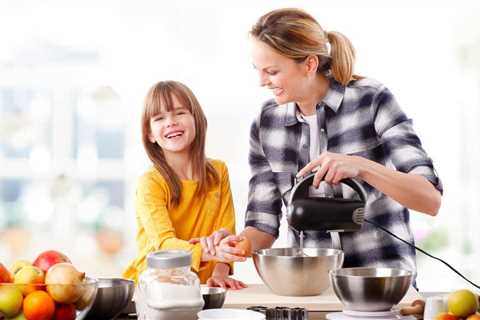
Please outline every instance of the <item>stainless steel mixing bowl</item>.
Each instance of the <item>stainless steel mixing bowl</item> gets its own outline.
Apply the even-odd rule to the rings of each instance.
[[[387,311],[400,302],[407,292],[412,280],[413,273],[407,270],[391,268],[342,268],[344,269],[332,270],[330,276],[335,294],[341,301],[347,310],[356,311]]]
[[[223,306],[226,296],[227,289],[219,287],[210,287],[202,286],[201,289],[202,296],[205,303],[203,307],[203,309],[223,308],[221,307]]]
[[[135,286],[133,281],[119,278],[97,278],[98,284],[97,294],[93,304],[85,319],[109,319],[114,318],[119,315],[126,306],[131,302]]]
[[[257,272],[263,281],[275,294],[289,296],[308,296],[319,295],[328,288],[330,284],[329,277],[329,271],[340,268],[343,263],[343,254],[342,250],[318,248],[307,248],[303,249],[303,256],[300,249],[296,248],[270,248],[256,251],[252,256]]]

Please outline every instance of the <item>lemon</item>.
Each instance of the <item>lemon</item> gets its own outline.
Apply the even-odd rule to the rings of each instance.
[[[470,315],[475,313],[478,307],[478,301],[476,295],[467,289],[458,290],[451,293],[448,297],[448,311],[452,314],[456,316],[464,318]]]

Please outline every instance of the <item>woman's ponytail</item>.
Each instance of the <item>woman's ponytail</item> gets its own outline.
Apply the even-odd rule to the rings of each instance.
[[[347,85],[351,80],[355,80],[361,78],[361,77],[354,75],[353,72],[355,60],[355,51],[352,44],[348,38],[342,34],[334,31],[329,31],[331,32],[326,32],[328,40],[330,44],[331,70],[333,76],[335,80],[344,85]]]

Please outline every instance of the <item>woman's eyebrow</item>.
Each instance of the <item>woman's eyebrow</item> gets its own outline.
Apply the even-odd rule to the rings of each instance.
[[[264,70],[271,68],[275,68],[275,67],[274,65],[271,65],[267,66],[261,69]],[[257,70],[258,69],[256,65],[254,64],[252,64],[253,68]]]

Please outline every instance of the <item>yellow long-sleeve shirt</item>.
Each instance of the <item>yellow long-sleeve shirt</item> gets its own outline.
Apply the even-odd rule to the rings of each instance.
[[[228,229],[231,233],[235,233],[235,217],[227,167],[221,160],[210,160],[220,177],[220,183],[211,187],[205,195],[197,193],[198,182],[189,180],[181,180],[181,195],[178,207],[173,207],[171,203],[171,193],[165,180],[157,170],[153,168],[146,172],[139,180],[136,197],[136,213],[137,233],[136,237],[137,249],[137,256],[124,271],[123,276],[137,281],[139,275],[146,267],[146,257],[148,253],[164,249],[180,249],[192,251],[192,269],[198,273],[201,283],[205,283],[212,273],[216,262],[201,262],[202,251],[200,243],[192,245],[187,241],[195,237],[207,236],[222,227]]]

